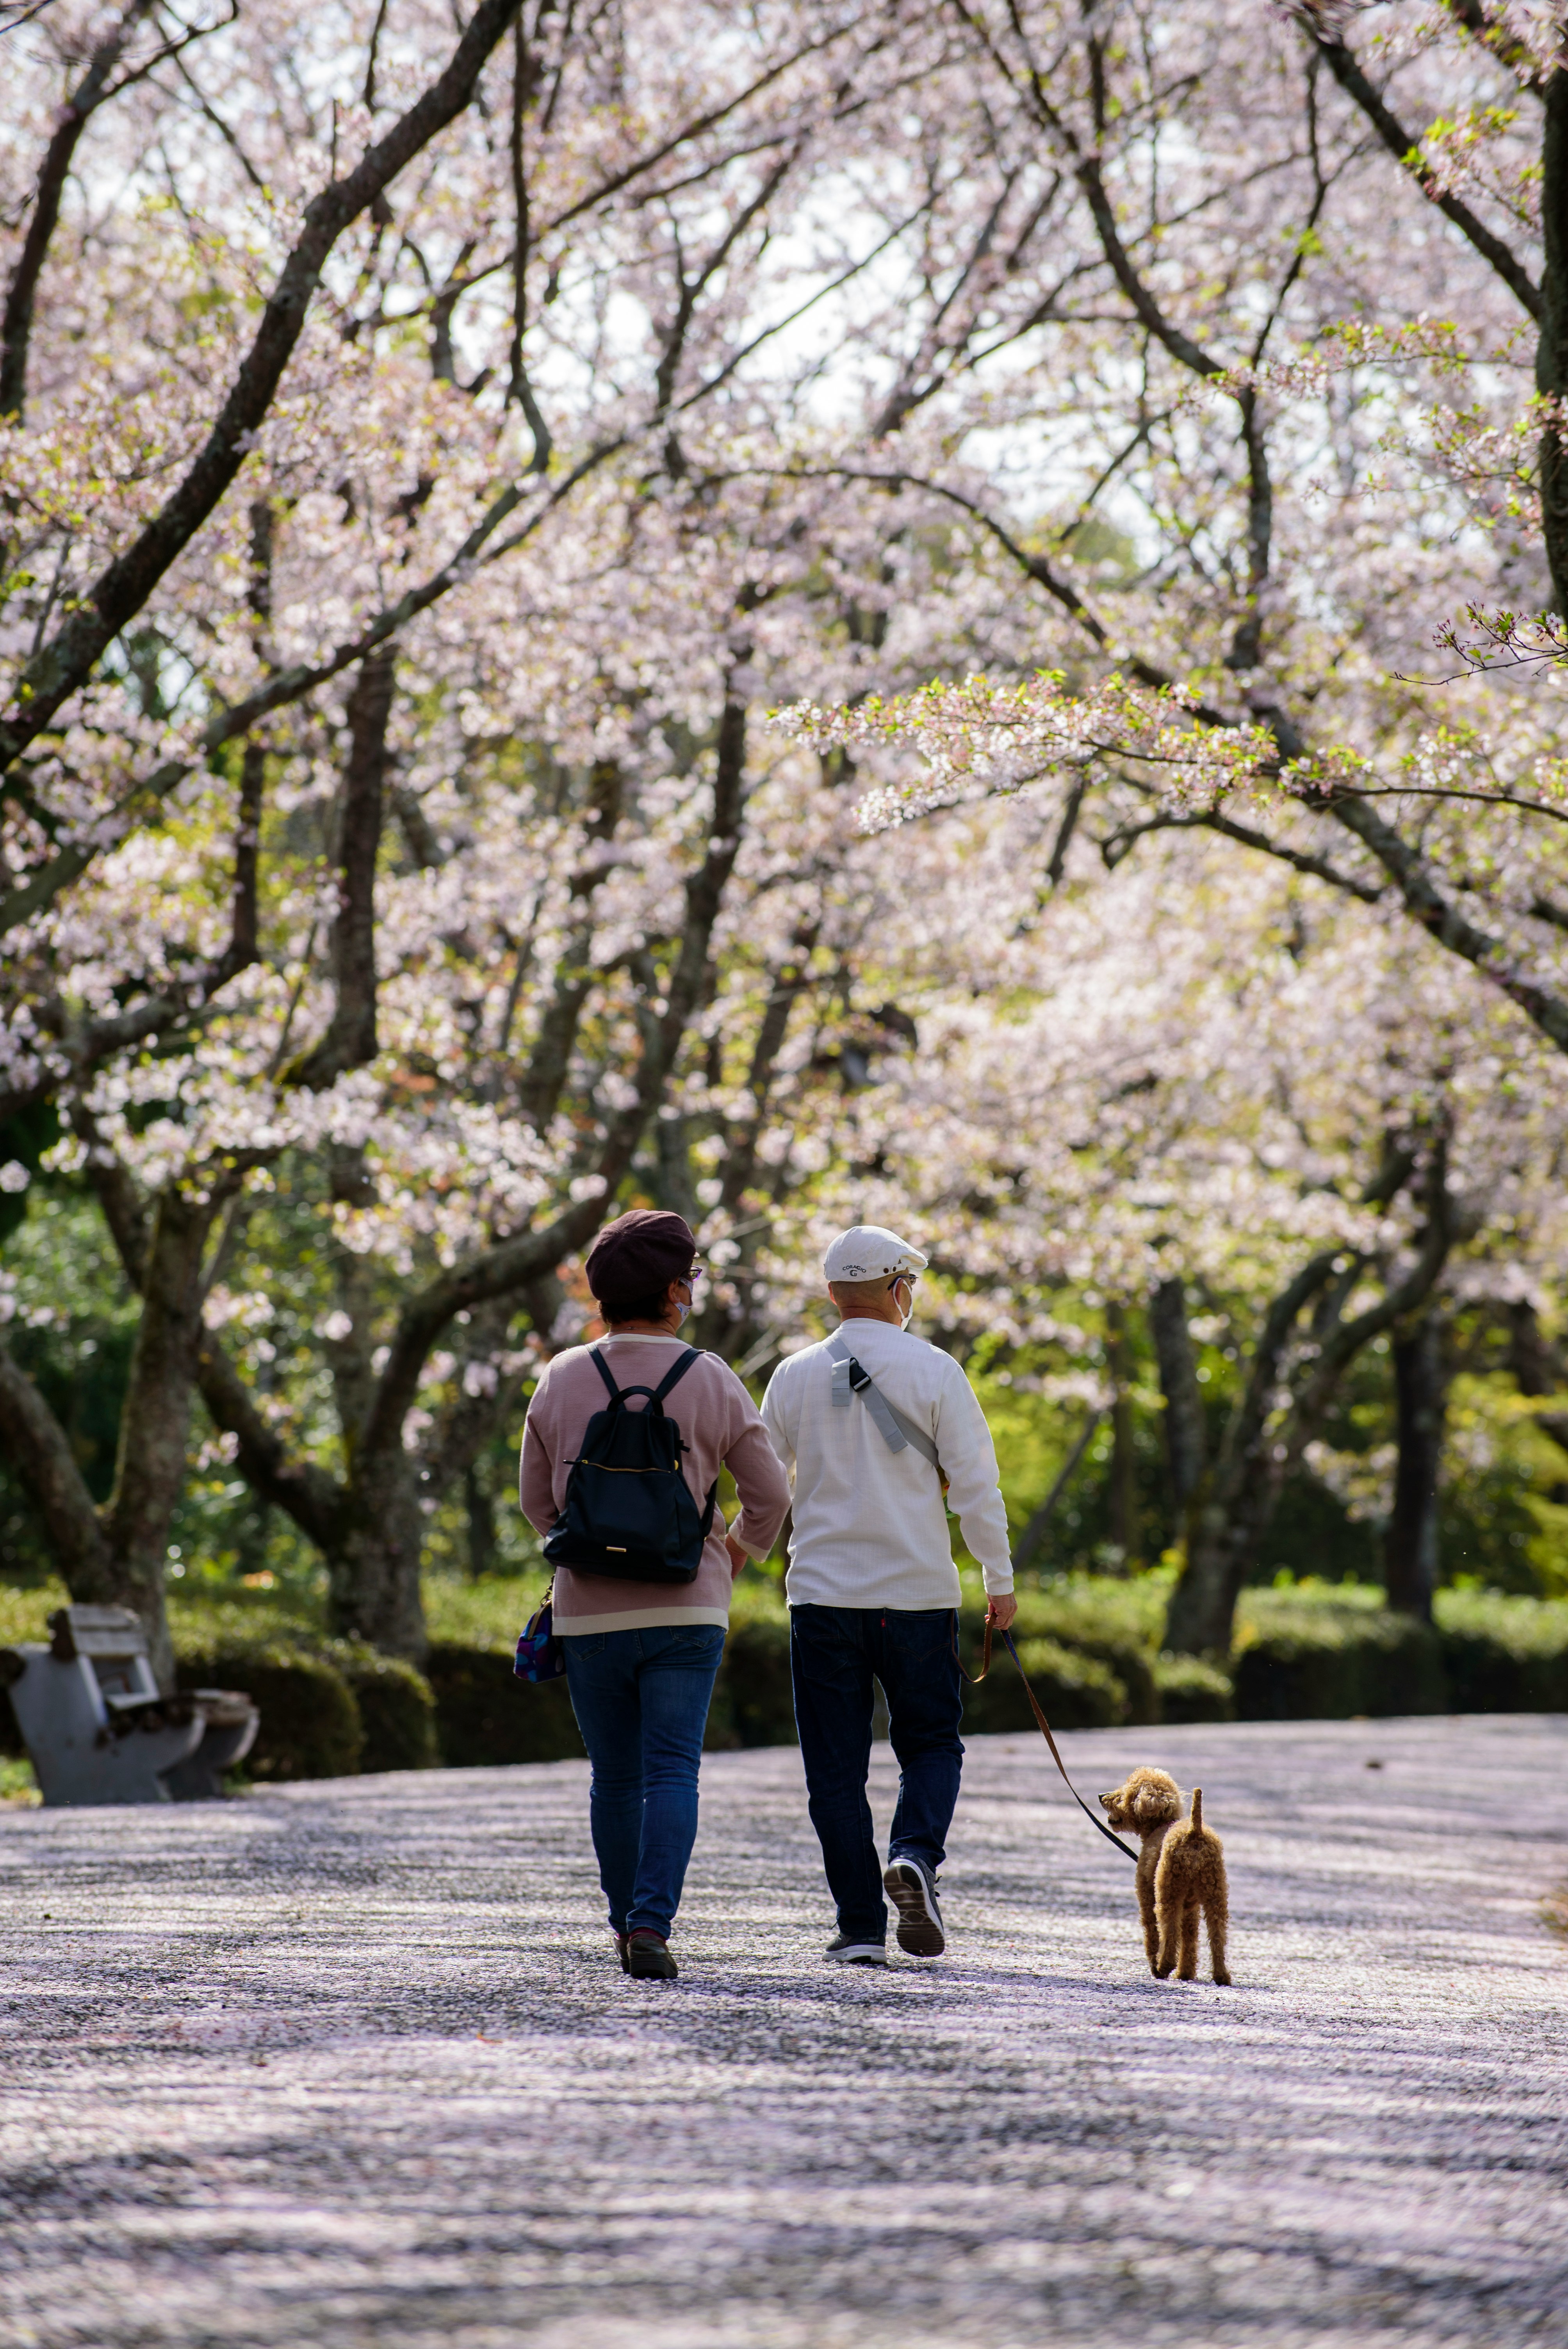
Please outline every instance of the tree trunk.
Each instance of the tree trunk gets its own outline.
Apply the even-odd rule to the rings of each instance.
[[[1110,1516],[1112,1540],[1121,1550],[1123,1568],[1130,1570],[1140,1562],[1142,1543],[1131,1404],[1129,1396],[1129,1356],[1123,1309],[1114,1304],[1107,1310],[1107,1357],[1113,1384]]]
[[[339,829],[337,907],[331,938],[335,1007],[325,1036],[288,1071],[288,1081],[325,1090],[346,1071],[368,1064],[377,1052],[377,1021],[375,891],[385,812],[388,732],[394,698],[396,648],[388,643],[366,658],[348,702],[349,748],[345,768]]]
[[[470,1463],[464,1471],[464,1486],[468,1527],[469,1567],[471,1578],[478,1578],[491,1571],[497,1548],[493,1502],[484,1485],[476,1463]]]
[[[421,1663],[429,1644],[420,1593],[420,1566],[426,1526],[415,1465],[405,1454],[402,1460],[359,1463],[354,1488],[339,1512],[326,1549],[329,1622],[335,1635],[362,1640],[385,1651]]]
[[[160,1195],[141,1262],[142,1307],[121,1415],[114,1490],[101,1512],[93,1504],[63,1429],[33,1383],[8,1355],[0,1350],[0,1444],[43,1516],[60,1571],[74,1601],[127,1606],[136,1612],[147,1630],[150,1663],[160,1688],[173,1688],[174,1659],[165,1605],[165,1568],[170,1522],[184,1483],[192,1388],[197,1371],[201,1329],[201,1275],[205,1241],[225,1195],[219,1185],[198,1205],[175,1187]]]
[[[1439,1567],[1439,1480],[1445,1433],[1447,1379],[1440,1327],[1436,1314],[1428,1314],[1393,1341],[1398,1449],[1393,1508],[1385,1539],[1385,1582],[1389,1607],[1429,1621]]]
[[[1522,1396],[1533,1399],[1554,1393],[1563,1382],[1554,1350],[1542,1330],[1535,1307],[1526,1299],[1515,1300],[1503,1309],[1509,1331],[1509,1368]]]
[[[1544,267],[1542,284],[1542,314],[1535,367],[1537,392],[1556,402],[1568,401],[1568,70],[1560,65],[1547,78],[1542,89],[1543,113],[1542,207]],[[1557,416],[1549,415],[1542,428],[1539,450],[1540,492],[1542,533],[1553,581],[1554,605],[1559,613],[1568,614],[1568,435]]]
[[[1374,1304],[1346,1321],[1344,1309],[1365,1275],[1367,1260],[1335,1250],[1319,1251],[1272,1303],[1257,1341],[1242,1395],[1232,1410],[1217,1462],[1197,1508],[1183,1572],[1170,1604],[1164,1645],[1179,1652],[1226,1651],[1230,1647],[1235,1603],[1258,1555],[1286,1475],[1324,1420],[1346,1367],[1374,1338],[1396,1329],[1427,1302],[1446,1262],[1453,1230],[1447,1181],[1447,1135],[1439,1128],[1429,1145],[1423,1180],[1427,1215],[1413,1264]],[[1385,1152],[1385,1165],[1363,1198],[1386,1202],[1414,1170],[1414,1153],[1403,1148]],[[1299,1321],[1311,1308],[1310,1344],[1290,1363]],[[1288,1418],[1270,1429],[1282,1384],[1291,1398]]]
[[[1150,1320],[1165,1406],[1165,1439],[1174,1515],[1180,1526],[1202,1481],[1207,1463],[1207,1439],[1203,1410],[1187,1319],[1184,1286],[1180,1277],[1160,1282],[1150,1299]]]
[[[173,1686],[174,1662],[165,1609],[165,1568],[170,1521],[184,1485],[191,1402],[200,1351],[202,1252],[220,1203],[212,1193],[198,1205],[172,1187],[158,1199],[148,1249],[142,1303],[120,1423],[115,1484],[103,1517],[111,1552],[115,1602],[135,1609],[148,1630],[152,1666],[160,1686]]]
[[[1191,1518],[1183,1572],[1171,1599],[1164,1637],[1165,1648],[1179,1653],[1227,1655],[1232,1644],[1235,1608],[1274,1515],[1283,1477],[1279,1468],[1257,1445],[1234,1461],[1196,1508]]]
[[[43,1520],[57,1569],[73,1598],[87,1603],[110,1603],[114,1596],[112,1562],[101,1523],[64,1428],[32,1381],[4,1346],[0,1344],[0,1448]]]

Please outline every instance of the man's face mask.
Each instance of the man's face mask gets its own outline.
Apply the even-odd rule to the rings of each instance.
[[[893,1285],[894,1300],[901,1312],[901,1328],[907,1332],[913,1316],[913,1281],[908,1275],[900,1275],[895,1279]],[[906,1301],[900,1305],[898,1292],[901,1288],[904,1290]]]

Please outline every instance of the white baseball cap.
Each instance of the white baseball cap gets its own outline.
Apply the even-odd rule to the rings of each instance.
[[[839,1235],[830,1245],[823,1258],[823,1271],[829,1282],[851,1282],[922,1270],[927,1267],[928,1257],[892,1231],[877,1226],[855,1226]]]

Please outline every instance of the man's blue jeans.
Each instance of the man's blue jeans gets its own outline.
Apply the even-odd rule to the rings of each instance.
[[[891,1743],[900,1765],[900,1792],[890,1835],[889,1859],[914,1856],[934,1870],[941,1864],[960,1785],[962,1692],[952,1610],[866,1609],[808,1604],[791,1608],[791,1660],[794,1698],[811,1819],[819,1837],[841,1932],[884,1940],[888,1920],[866,1789],[872,1743],[875,1678],[888,1699]]]
[[[706,1719],[726,1636],[721,1626],[701,1625],[621,1630],[562,1638],[570,1697],[592,1765],[590,1826],[613,1930],[620,1933],[646,1928],[668,1939],[696,1833],[698,1771]]]

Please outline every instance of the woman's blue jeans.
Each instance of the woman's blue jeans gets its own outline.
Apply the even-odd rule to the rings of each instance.
[[[668,1939],[696,1837],[698,1813],[698,1772],[706,1719],[726,1636],[721,1626],[700,1625],[621,1630],[562,1638],[571,1700],[591,1763],[590,1826],[612,1928],[620,1934],[645,1928]]]

